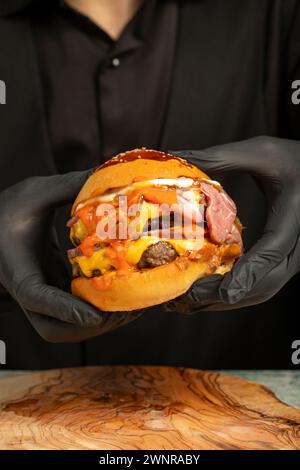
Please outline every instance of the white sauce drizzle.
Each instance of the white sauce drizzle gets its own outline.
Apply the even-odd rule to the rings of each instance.
[[[118,190],[105,194],[91,198],[83,202],[78,204],[76,211],[82,208],[87,204],[92,203],[97,201],[102,202],[112,202],[116,196],[125,195],[129,191],[133,189],[137,189],[141,187],[150,186],[174,186],[183,189],[191,187],[195,182],[204,182],[211,185],[221,189],[221,186],[219,182],[205,178],[201,178],[194,180],[190,178],[184,177],[180,177],[175,179],[169,179],[159,178],[151,180],[147,180],[134,183]]]

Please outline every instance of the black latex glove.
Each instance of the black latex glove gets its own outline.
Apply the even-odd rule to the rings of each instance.
[[[0,282],[21,307],[35,329],[45,340],[53,342],[78,342],[104,333],[122,325],[141,315],[141,311],[116,313],[101,312],[90,305],[53,285],[48,285],[49,274],[46,269],[48,265],[56,268],[57,272],[56,279],[56,286],[60,278],[66,281],[67,275],[62,257],[57,246],[57,240],[53,226],[54,209],[73,201],[90,172],[73,172],[68,174],[45,177],[32,177],[7,189],[0,194],[0,219],[1,223],[0,240]]]
[[[185,158],[213,177],[213,173],[241,171],[251,174],[264,193],[266,198],[268,209],[268,215],[263,234],[253,247],[238,260],[231,272],[223,276],[215,275],[207,277],[195,282],[189,291],[175,300],[166,304],[166,310],[184,313],[195,313],[201,310],[228,310],[258,304],[267,300],[277,293],[300,268],[300,142],[266,137],[260,137],[249,140],[210,148],[203,151],[181,151],[172,153]]]

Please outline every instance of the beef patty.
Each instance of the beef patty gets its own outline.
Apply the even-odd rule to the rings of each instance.
[[[171,244],[165,241],[160,241],[156,243],[149,246],[144,252],[138,264],[138,268],[145,268],[158,266],[166,264],[172,261],[177,257],[177,251],[173,248]]]

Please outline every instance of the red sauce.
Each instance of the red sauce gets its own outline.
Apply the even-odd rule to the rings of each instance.
[[[126,275],[131,272],[134,271],[134,267],[127,262],[126,257],[127,245],[126,241],[115,240],[110,243],[110,252],[108,256],[112,265],[116,270],[118,275]]]
[[[174,262],[176,266],[180,271],[185,271],[183,270],[187,269],[189,262],[188,263],[188,258],[184,256],[178,256]]]
[[[95,202],[87,204],[76,212],[76,216],[80,219],[85,226],[89,234],[95,231],[97,223],[96,212],[98,202],[95,201]]]
[[[83,255],[84,256],[89,257],[93,255],[94,251],[94,245],[97,243],[99,243],[99,237],[98,237],[95,232],[94,234],[90,235],[83,240],[79,247]]]
[[[177,203],[177,191],[174,189],[169,189],[157,188],[149,187],[144,189],[143,188],[142,193],[145,199],[146,200],[153,203],[160,204],[166,204],[170,206]]]
[[[127,196],[127,203],[128,207],[139,202],[141,198],[142,198],[149,202],[156,204],[166,204],[170,206],[177,203],[177,194],[175,189],[167,189],[156,187],[151,186],[149,187],[141,188],[134,190],[130,191]]]

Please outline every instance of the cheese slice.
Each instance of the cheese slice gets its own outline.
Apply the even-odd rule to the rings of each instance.
[[[88,232],[85,225],[84,224],[81,220],[82,219],[78,219],[75,223],[71,228],[70,233],[70,238],[74,245],[76,245],[76,243],[74,243],[74,239],[75,237],[79,240],[81,241],[85,239],[87,237],[88,233]]]
[[[82,256],[75,257],[70,260],[72,264],[76,262],[79,266],[83,274],[87,277],[92,277],[94,270],[100,270],[101,274],[104,274],[111,269],[111,264],[108,256],[107,255],[107,248],[103,248],[94,252],[92,256],[88,257]]]
[[[148,236],[150,237],[145,236],[137,240],[129,242],[126,254],[126,259],[130,264],[134,265],[138,264],[144,251],[151,245],[161,241],[165,241],[172,245],[176,252],[180,255],[190,251],[195,251],[201,249],[203,245],[203,239],[171,239],[154,237]],[[107,273],[112,267],[109,258],[107,248],[103,248],[93,253],[91,257],[81,256],[75,257],[70,260],[72,264],[77,262],[83,274],[87,277],[92,277],[94,270],[100,270],[101,274]]]
[[[142,237],[137,240],[130,243],[126,254],[126,258],[128,262],[134,265],[138,264],[142,255],[147,248],[151,245],[156,243],[160,241],[164,241],[169,243],[176,251],[180,255],[188,251],[195,251],[200,249],[203,245],[203,239],[173,239],[153,237]]]

